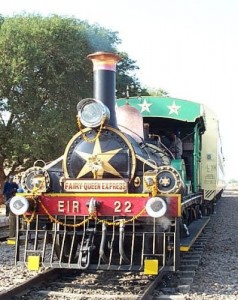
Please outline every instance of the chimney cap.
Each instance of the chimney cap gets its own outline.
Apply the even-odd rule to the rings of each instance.
[[[100,52],[96,52],[88,55],[87,58],[92,60],[105,61],[112,61],[116,63],[117,62],[121,60],[121,58],[118,54],[114,53],[99,51]]]

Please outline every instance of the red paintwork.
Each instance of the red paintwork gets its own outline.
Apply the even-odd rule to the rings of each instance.
[[[58,195],[50,194],[44,194],[39,197],[41,203],[38,204],[38,208],[37,213],[40,214],[46,214],[46,213],[41,204],[42,203],[47,210],[49,214],[54,215],[80,216],[84,216],[89,214],[87,205],[92,198],[98,202],[99,206],[97,209],[97,216],[135,216],[141,212],[150,198],[147,194],[146,196],[140,195],[140,196],[133,194],[134,195],[125,194],[127,195],[99,194],[94,195],[82,194],[56,194]],[[173,217],[180,216],[180,199],[179,195],[169,196],[169,197],[162,196],[160,197],[165,198],[168,206],[168,209],[166,215]],[[148,215],[145,210],[141,215],[142,216],[147,217]]]

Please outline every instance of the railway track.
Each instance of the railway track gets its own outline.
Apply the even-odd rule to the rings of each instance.
[[[224,205],[231,205],[226,202],[229,197],[233,198],[238,196],[238,190],[232,189],[230,190],[226,189],[223,194],[223,199],[218,201],[217,206],[218,216],[216,213],[216,209],[214,214],[210,216],[210,221],[207,225],[191,248],[189,252],[181,252],[180,269],[177,273],[173,274],[167,274],[160,283],[155,290],[152,296],[151,300],[177,300],[200,299],[218,299],[217,295],[206,298],[202,296],[195,296],[191,297],[192,286],[198,284],[195,276],[199,271],[202,266],[207,263],[203,261],[204,252],[206,253],[211,249],[216,252],[217,250],[212,247],[214,246],[210,244],[210,240],[214,233],[214,224],[218,224],[215,226],[219,226],[219,219],[221,218],[221,207],[224,207]],[[205,277],[203,282],[207,282],[208,278],[205,279]],[[238,299],[237,296],[231,296],[235,299]],[[231,225],[223,225],[225,226],[232,227]],[[214,281],[211,277],[209,281]],[[236,207],[234,201],[233,207]],[[225,296],[221,299],[227,299],[229,298],[224,298]],[[193,291],[196,290],[193,286]],[[223,234],[221,230],[220,234]],[[225,267],[225,271],[226,269],[229,267]],[[214,264],[216,261],[214,259]],[[220,224],[221,228],[223,228]]]
[[[34,299],[124,299],[157,300],[168,300],[166,299],[182,300],[186,299],[192,285],[196,271],[199,266],[202,256],[205,247],[209,236],[209,223],[201,233],[188,252],[181,252],[180,265],[180,270],[176,273],[169,273],[164,276],[144,276],[140,274],[136,275],[132,273],[104,272],[89,273],[78,270],[71,270],[53,269],[38,275],[19,286],[11,289],[5,292],[0,293],[0,299],[14,299],[17,295],[19,299],[32,299],[32,291],[34,291]]]
[[[148,299],[147,296],[153,288],[155,278],[150,278],[128,273],[126,274],[118,274],[118,272],[113,271],[92,273],[82,272],[78,270],[73,270],[53,269],[40,274],[21,285],[15,288],[13,288],[5,292],[0,293],[0,300],[14,299],[15,296],[18,299],[42,299],[118,299]]]
[[[204,231],[197,240],[191,247],[189,252],[181,252],[181,266],[179,271],[175,274],[169,273],[162,277],[162,274],[155,276],[145,276],[141,274],[127,273],[119,273],[114,271],[90,273],[79,270],[75,270],[53,269],[39,274],[14,288],[8,289],[4,292],[0,293],[0,299],[14,299],[15,296],[18,299],[32,299],[34,292],[34,299],[116,299],[136,299],[141,300],[174,299],[178,300],[185,299],[184,295],[189,292],[196,270],[200,262],[201,256],[206,243],[206,234]]]
[[[50,270],[46,272],[49,276],[41,274],[15,288],[10,289],[6,287],[6,292],[0,293],[0,299],[33,299],[32,293],[34,293],[34,299],[102,299],[137,299],[164,300],[169,299],[180,300],[189,299],[189,293],[191,285],[196,283],[195,275],[199,272],[204,249],[207,251],[208,238],[213,234],[214,224],[218,216],[216,214],[211,216],[211,220],[191,248],[189,252],[181,252],[181,262],[180,269],[176,274],[168,273],[163,278],[157,277],[147,277],[139,275],[128,274],[108,273],[90,274],[85,272],[83,273],[78,270],[70,273],[66,273],[62,270]],[[238,191],[226,191],[223,195],[230,197],[234,197],[238,195]],[[219,201],[218,206],[218,213],[219,211],[220,203]],[[14,298],[17,294],[19,298]]]
[[[189,291],[197,266],[199,265],[204,245],[204,238],[195,244],[190,252],[182,255],[181,262],[181,267],[179,272],[175,274],[168,274],[165,276],[150,277],[139,274],[138,275],[129,273],[118,274],[117,272],[104,272],[90,273],[72,270],[55,269],[44,272],[20,285],[5,292],[0,293],[0,300],[8,300],[18,296],[18,299],[32,299],[34,294],[34,299],[116,299],[128,299],[146,300],[151,299],[155,300],[160,299],[185,299],[183,295]]]
[[[0,299],[14,299],[17,295],[19,299],[32,299],[34,293],[34,299],[112,299],[136,299],[141,300],[174,299],[178,300],[185,299],[185,295],[189,292],[196,270],[200,262],[201,256],[207,240],[206,233],[204,231],[195,243],[194,243],[189,252],[181,253],[181,266],[179,271],[175,274],[169,273],[162,277],[162,275],[154,276],[146,276],[139,274],[129,273],[119,273],[114,271],[90,273],[85,271],[75,270],[53,269],[42,273],[20,285],[5,292],[0,293]]]
[[[178,272],[174,273],[166,274],[163,279],[154,291],[151,299],[156,300],[166,300],[170,299],[175,300],[183,300],[187,299],[187,295],[189,292],[195,276],[197,268],[198,268],[201,261],[202,255],[207,243],[208,239],[207,231],[209,230],[209,224],[191,248],[189,252],[181,252],[180,264],[180,268]]]

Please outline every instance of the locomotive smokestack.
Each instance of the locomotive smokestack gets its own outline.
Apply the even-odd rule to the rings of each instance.
[[[94,78],[94,82],[93,95],[95,99],[100,100],[109,108],[110,114],[110,118],[109,125],[114,126],[112,127],[117,127],[117,123],[115,109],[115,102],[116,80],[116,65],[120,58],[118,55],[112,53],[102,52],[97,52],[86,56],[91,60],[93,64]]]

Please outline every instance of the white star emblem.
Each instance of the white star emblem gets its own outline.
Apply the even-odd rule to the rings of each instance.
[[[147,102],[145,98],[142,104],[139,104],[140,107],[141,105],[141,113],[145,111],[146,111],[150,112],[150,108],[149,107],[153,104],[151,103],[147,103]]]
[[[176,106],[175,101],[172,102],[174,103],[170,106],[168,106],[168,107],[170,111],[169,110],[169,115],[174,113],[178,115],[178,110],[182,107],[177,105]]]
[[[169,178],[165,176],[164,176],[160,178],[159,182],[162,186],[167,187],[169,184],[170,186],[170,178]]]

